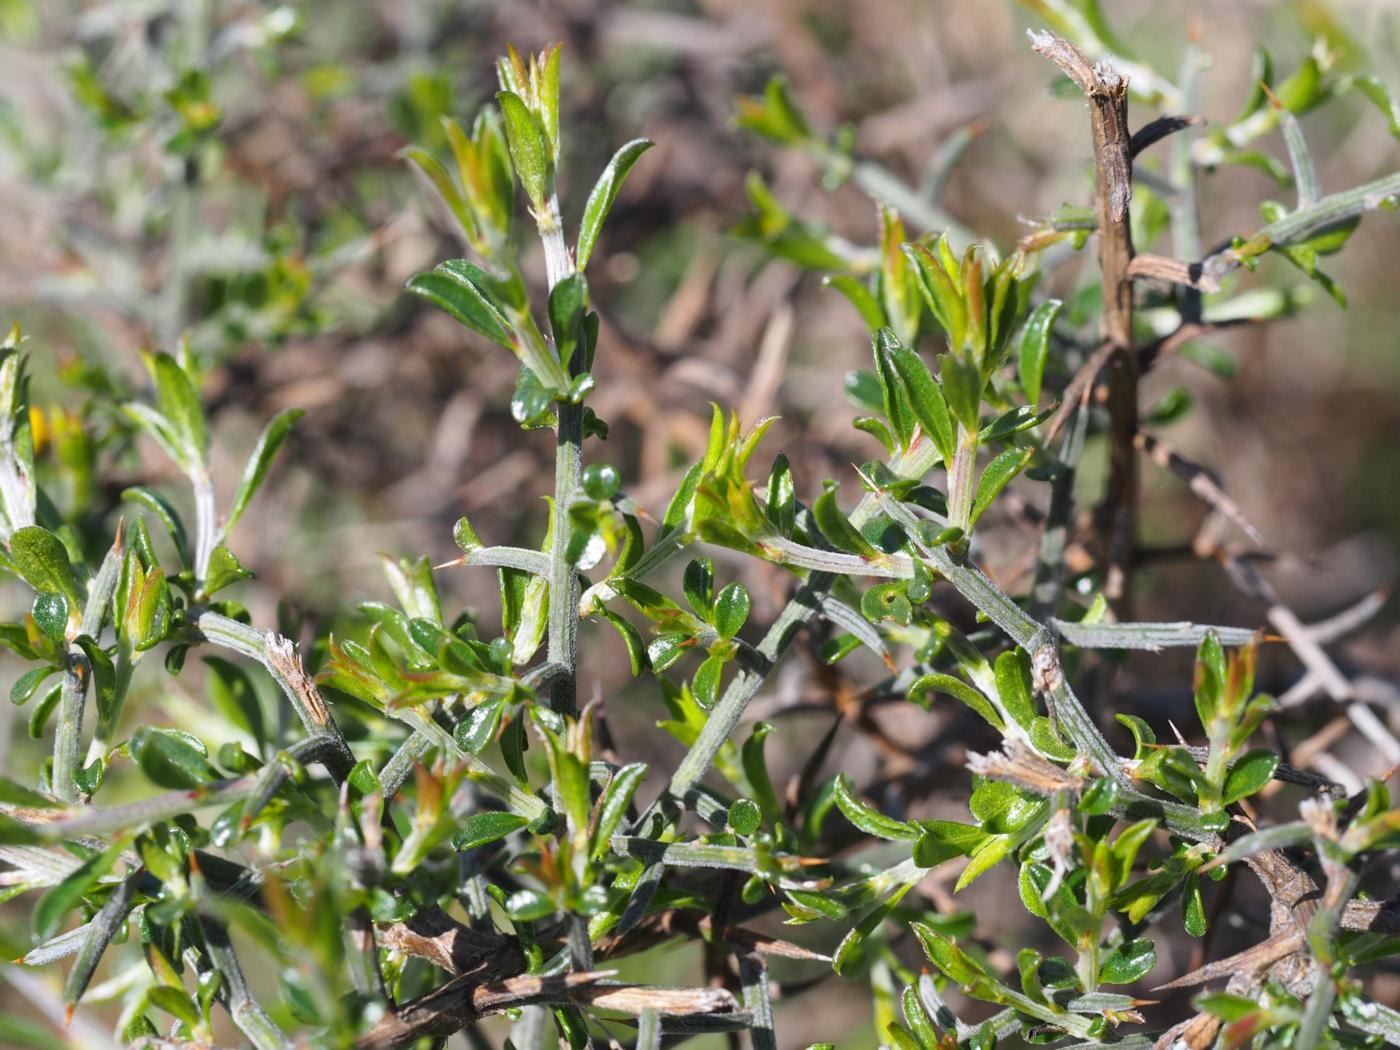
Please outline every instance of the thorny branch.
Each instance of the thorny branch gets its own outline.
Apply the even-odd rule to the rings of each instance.
[[[1093,66],[1071,43],[1050,33],[1031,31],[1032,49],[1048,58],[1076,83],[1089,102],[1094,153],[1099,265],[1102,277],[1102,333],[1111,349],[1107,355],[1110,477],[1105,507],[1104,545],[1107,552],[1105,594],[1111,600],[1126,599],[1133,552],[1138,493],[1136,454],[1133,442],[1138,430],[1138,364],[1134,349],[1133,318],[1134,249],[1129,218],[1132,174],[1132,139],[1127,126],[1127,81],[1105,60]]]

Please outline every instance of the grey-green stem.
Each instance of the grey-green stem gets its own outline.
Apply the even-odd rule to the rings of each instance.
[[[577,572],[567,556],[571,532],[568,510],[578,490],[581,471],[584,409],[582,404],[562,400],[557,403],[558,420],[554,498],[554,524],[550,556],[549,616],[547,650],[548,660],[566,669],[551,683],[551,707],[561,714],[571,714],[577,709],[577,647],[580,587]],[[538,230],[544,249],[549,290],[575,272],[573,257],[564,239],[557,197],[552,195],[547,212],[538,218]]]

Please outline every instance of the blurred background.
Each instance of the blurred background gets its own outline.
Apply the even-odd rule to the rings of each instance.
[[[592,406],[612,430],[589,454],[615,463],[638,503],[659,517],[684,465],[702,451],[711,400],[753,419],[782,416],[764,449],[788,451],[805,497],[879,452],[842,392],[845,373],[869,363],[868,333],[854,309],[815,278],[730,233],[748,211],[745,174],[762,170],[782,204],[860,245],[878,239],[873,203],[849,184],[827,193],[811,157],[774,148],[736,129],[735,101],[783,71],[794,98],[823,131],[850,124],[856,150],[917,187],[950,140],[967,142],[942,191],[945,210],[1007,249],[1027,230],[1021,219],[1090,200],[1088,124],[1082,101],[1051,90],[1051,69],[1026,46],[1037,5],[998,0],[557,0],[317,0],[285,5],[229,0],[0,0],[0,322],[20,321],[30,341],[36,394],[57,434],[80,427],[80,390],[142,391],[141,348],[173,349],[183,331],[210,371],[215,477],[226,502],[264,420],[287,406],[307,409],[268,487],[233,539],[238,556],[258,577],[241,592],[257,622],[272,622],[279,596],[292,596],[316,637],[352,617],[356,602],[386,597],[378,554],[452,559],[451,524],[465,513],[487,543],[538,544],[554,460],[549,432],[521,433],[508,410],[516,370],[505,354],[400,290],[410,274],[466,252],[442,207],[397,152],[411,142],[445,153],[441,115],[469,119],[495,92],[493,59],[510,42],[523,51],[563,40],[564,211],[570,227],[613,149],[639,135],[657,143],[630,174],[589,274],[603,323]],[[1184,456],[1212,469],[1276,555],[1261,570],[1305,620],[1327,616],[1393,581],[1400,544],[1400,220],[1373,213],[1328,270],[1351,302],[1345,312],[1301,274],[1269,261],[1313,301],[1296,317],[1219,335],[1150,374],[1142,403],[1191,397],[1196,409],[1157,432]],[[1342,69],[1362,66],[1400,85],[1400,6],[1388,0],[1118,1],[1106,6],[1113,30],[1142,60],[1173,77],[1192,33],[1209,57],[1201,113],[1228,122],[1252,89],[1251,48],[1260,43],[1289,71],[1323,39]],[[1262,626],[1263,607],[1241,596],[1218,564],[1189,550],[1208,511],[1176,476],[1145,464],[1139,617]],[[1400,149],[1373,107],[1347,96],[1303,124],[1326,192],[1396,170]],[[960,751],[931,744],[951,719],[890,707],[874,714],[876,731],[839,737],[830,764],[857,773],[935,761],[929,780],[961,783]],[[818,668],[813,638],[769,684],[758,713],[791,715],[777,764],[795,770],[828,726],[833,674]],[[1094,678],[1107,710],[1135,710],[1159,728],[1189,720],[1189,653],[1136,659]],[[586,627],[585,682],[605,698],[620,753],[680,751],[652,728],[661,711],[634,703],[616,635]],[[784,1044],[872,1045],[867,990],[832,979],[779,1016]],[[1292,199],[1256,167],[1228,166],[1202,179],[1201,211],[1207,245],[1256,228],[1260,199]],[[1394,603],[1333,650],[1347,671],[1388,683],[1400,673]],[[979,933],[1014,938],[1021,909],[1003,908],[1011,884],[988,877],[949,906],[979,911]],[[1015,587],[1036,532],[1025,519],[1001,522],[985,552],[991,570]],[[493,573],[458,569],[438,573],[448,604],[497,615]],[[782,605],[789,577],[715,554],[726,574],[743,571],[761,625]],[[139,447],[90,483],[110,492],[174,472],[153,450]],[[1343,726],[1331,753],[1360,773],[1382,773],[1385,759]],[[1263,688],[1284,692],[1300,672],[1286,651],[1265,653]],[[1054,289],[1070,296],[1095,275],[1087,252],[1054,275]],[[40,750],[5,733],[0,749],[28,777]],[[1336,712],[1302,713],[1285,744],[1311,738]],[[1102,450],[1090,447],[1081,482],[1090,501],[1100,485]],[[1162,954],[1155,978],[1185,969],[1195,945]],[[195,718],[186,696],[156,700],[177,725]],[[961,796],[915,804],[957,816]],[[205,79],[183,76],[195,54],[207,55]],[[1277,133],[1257,145],[1282,159]]]

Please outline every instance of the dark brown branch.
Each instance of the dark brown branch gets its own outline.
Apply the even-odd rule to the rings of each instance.
[[[1168,115],[1159,117],[1145,125],[1132,135],[1129,148],[1130,158],[1134,158],[1150,146],[1176,132],[1189,127],[1198,127],[1206,124],[1205,118],[1195,115]]]
[[[438,907],[422,908],[409,920],[379,926],[376,931],[378,941],[383,947],[426,960],[456,976],[473,971],[489,960],[498,977],[517,974],[524,969],[524,960],[513,940],[494,932],[475,930],[455,920]]]
[[[1048,423],[1044,443],[1047,447],[1051,445],[1075,413],[1087,403],[1096,378],[1114,352],[1115,346],[1111,342],[1102,344],[1078,370],[1065,389],[1060,406]]]
[[[1103,289],[1102,334],[1113,348],[1108,361],[1110,433],[1110,470],[1104,538],[1108,568],[1104,594],[1112,600],[1125,596],[1134,536],[1138,483],[1133,440],[1138,428],[1137,407],[1138,367],[1133,348],[1133,285],[1130,269],[1134,253],[1129,220],[1131,189],[1131,137],[1127,129],[1127,80],[1105,61],[1093,66],[1070,42],[1047,32],[1031,32],[1032,49],[1048,58],[1076,83],[1089,102],[1094,150],[1099,259]]]
[[[387,1015],[356,1044],[358,1050],[390,1050],[426,1036],[445,1038],[489,1013],[531,1003],[567,1001],[636,1014],[647,1008],[669,1016],[734,1013],[739,1005],[730,992],[717,988],[681,988],[603,983],[607,973],[591,972],[546,979],[521,975],[526,964],[515,941],[498,933],[469,928],[438,908],[424,908],[406,922],[386,924],[376,930],[382,947],[427,960],[454,976],[445,984],[402,1005],[397,1012]],[[605,940],[595,948],[599,958],[641,950],[680,933],[692,937],[707,935],[712,929],[710,918],[674,911],[647,917],[625,937]],[[750,950],[782,957],[830,961],[825,957],[778,939],[737,927],[725,927],[721,940]]]
[[[395,1050],[424,1038],[444,1039],[489,1014],[536,1003],[566,1001],[571,990],[597,983],[609,974],[595,972],[575,973],[551,977],[519,976],[497,981],[486,981],[476,972],[465,974],[402,1005],[397,1012],[387,1014],[355,1043],[356,1050]]]
[[[1174,353],[1195,338],[1228,328],[1260,322],[1254,318],[1233,318],[1214,322],[1187,321],[1168,334],[1139,348],[1138,353],[1139,373],[1143,374],[1155,367],[1162,359]]]
[[[1237,505],[1225,492],[1213,472],[1183,457],[1162,440],[1141,430],[1135,438],[1136,447],[1147,455],[1150,460],[1185,481],[1193,494],[1239,527],[1254,543],[1262,546],[1264,542],[1261,533],[1244,515]]]

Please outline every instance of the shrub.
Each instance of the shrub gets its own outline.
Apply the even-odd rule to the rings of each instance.
[[[229,1034],[223,1014],[254,1047],[435,1045],[497,1013],[515,1018],[511,1046],[659,1044],[693,1034],[746,1032],[753,1047],[776,1047],[770,960],[868,983],[881,1040],[899,1050],[1023,1041],[1054,1044],[1311,1046],[1400,1040],[1400,1014],[1371,996],[1360,968],[1395,954],[1400,912],[1363,894],[1364,877],[1395,847],[1400,815],[1379,781],[1351,797],[1256,741],[1279,707],[1253,687],[1260,634],[1248,628],[1131,619],[1140,453],[1191,479],[1194,490],[1248,534],[1252,528],[1209,476],[1143,429],[1139,377],[1195,337],[1280,314],[1289,297],[1234,292],[1240,271],[1278,254],[1342,299],[1318,262],[1341,248],[1366,211],[1396,203],[1400,175],[1324,195],[1297,117],[1349,90],[1376,101],[1395,130],[1400,110],[1377,78],[1331,72],[1320,53],[1283,79],[1263,67],[1258,90],[1232,124],[1210,128],[1179,112],[1197,94],[1198,60],[1175,82],[1123,56],[1092,5],[1049,4],[1031,43],[1083,97],[1094,158],[1094,202],[1040,218],[1010,251],[975,236],[799,111],[778,78],[738,109],[744,128],[817,159],[829,184],[850,180],[879,202],[880,244],[858,247],[787,211],[758,175],[747,186],[754,210],[737,232],[827,279],[870,324],[873,365],[845,381],[884,457],[859,467],[860,495],[801,476],[763,441],[769,425],[713,409],[708,445],[656,521],[623,489],[623,465],[606,462],[607,423],[589,407],[599,326],[585,273],[619,189],[650,143],[623,144],[594,184],[572,238],[561,216],[560,49],[499,60],[499,94],[469,125],[445,124],[446,151],[407,149],[473,251],[411,278],[407,289],[518,358],[514,420],[557,435],[557,473],[544,536],[506,546],[458,521],[456,561],[385,560],[391,602],[364,603],[359,620],[300,655],[294,621],[260,626],[229,592],[249,575],[229,544],[300,416],[292,409],[269,420],[226,507],[216,504],[203,388],[211,363],[188,345],[146,355],[149,395],[118,402],[99,391],[78,415],[40,410],[26,395],[24,338],[13,330],[0,362],[0,499],[5,569],[33,590],[32,607],[0,637],[28,666],[10,692],[54,747],[35,788],[0,780],[0,838],[8,895],[32,894],[33,941],[23,965],[68,965],[62,1003],[119,1000],[122,1042],[201,1046]],[[866,785],[825,770],[835,730],[877,697],[976,716],[963,819],[914,818],[887,770]],[[826,631],[819,654],[832,667],[867,649],[889,673],[850,703],[789,784],[776,784],[765,753],[774,725],[743,722],[752,701],[805,629]],[[1122,755],[1072,684],[1095,651],[1196,647],[1193,690],[1202,746],[1159,742],[1144,720],[1120,713]],[[1171,926],[1206,935],[1210,886],[1247,867],[1271,898],[1268,934],[1163,986],[1212,988],[1170,1015],[1123,989],[1149,978]],[[593,645],[587,622],[614,630],[685,755],[675,766],[614,752],[599,703],[579,696]],[[1281,130],[1297,201],[1264,203],[1259,229],[1204,250],[1194,205],[1201,177],[1219,164],[1258,162],[1253,141]],[[1062,946],[989,945],[974,920],[919,890],[948,864],[960,890],[1000,865],[1014,872],[1021,903]],[[979,568],[979,523],[1013,485],[1049,494],[1028,585],[1011,594]],[[105,477],[109,452],[141,434],[187,479],[191,519],[158,487],[126,486],[123,518],[83,476]],[[126,709],[136,677],[179,676],[194,652],[203,664],[209,719],[163,726],[160,708]],[[612,961],[673,939],[702,946],[707,983],[689,988],[613,980]],[[1327,689],[1338,675],[1312,630],[1271,597],[1248,557],[1220,552],[1239,584],[1268,598],[1271,626]],[[1086,442],[1107,446],[1107,475],[1090,564],[1065,564]],[[435,572],[491,567],[499,577],[501,628],[442,605]],[[761,630],[745,586],[724,580],[736,556],[788,569],[790,600]],[[1092,243],[1100,277],[1069,303],[1042,295],[1039,280]],[[782,909],[790,923],[838,930],[829,957],[751,925]],[[1298,819],[1263,821],[1251,800],[1278,780],[1293,785]],[[527,276],[517,193],[522,191],[544,254],[545,294]],[[1134,158],[1170,135],[1174,162],[1144,178]],[[1133,132],[1126,116],[1129,91],[1165,113]],[[206,93],[192,81],[180,106],[197,136]],[[1369,735],[1395,742],[1359,701],[1348,710]],[[42,1044],[47,1035],[13,1018],[6,1038]],[[1173,255],[1151,251],[1169,231]]]

